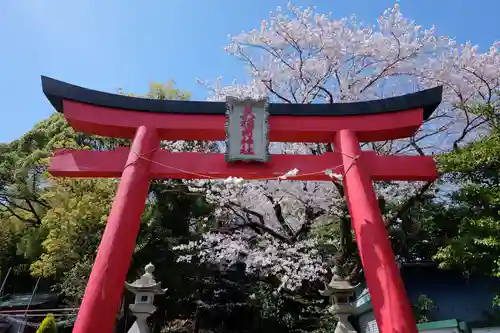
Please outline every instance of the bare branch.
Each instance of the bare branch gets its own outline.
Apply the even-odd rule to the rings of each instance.
[[[250,218],[245,219],[248,226],[252,228],[257,228],[262,231],[267,233],[276,238],[287,243],[291,243],[290,239],[283,235],[277,232],[271,228],[265,225],[264,217],[260,214],[242,206],[232,202],[227,205],[228,208],[232,207],[230,206],[237,207],[242,211],[247,214],[256,218],[260,221],[258,223]]]

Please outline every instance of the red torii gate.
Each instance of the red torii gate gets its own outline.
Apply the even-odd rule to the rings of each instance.
[[[249,180],[278,177],[297,167],[301,173],[293,180],[331,181],[330,176],[316,171],[343,165],[346,196],[358,247],[372,301],[377,323],[382,333],[417,333],[415,321],[386,231],[372,186],[372,180],[395,180],[432,181],[437,178],[437,168],[431,156],[380,156],[371,151],[361,151],[360,143],[404,138],[413,135],[441,102],[443,88],[439,87],[403,96],[366,102],[338,104],[311,104],[305,105],[269,104],[269,140],[277,142],[310,142],[333,143],[336,151],[319,156],[305,155],[272,155],[270,162],[259,164],[233,164],[225,162],[223,154],[187,152],[174,153],[159,149],[161,140],[202,140],[217,141],[225,139],[226,104],[222,102],[166,101],[137,98],[112,94],[86,89],[42,76],[43,91],[56,110],[63,113],[68,122],[76,131],[104,136],[133,139],[131,148],[120,148],[114,151],[59,150],[52,158],[49,171],[53,176],[68,177],[122,177],[118,188],[73,332],[78,333],[112,333],[120,301],[151,179],[156,178],[188,179],[197,178],[204,174],[212,178],[242,177]]]

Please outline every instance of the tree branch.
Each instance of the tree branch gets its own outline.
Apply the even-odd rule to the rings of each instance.
[[[309,206],[306,206],[305,217],[306,215],[306,220],[296,232],[292,235],[291,240],[294,241],[298,240],[301,237],[306,235],[310,232],[312,225],[317,218],[323,215],[326,211],[323,209],[317,210],[319,211],[314,212],[313,208]]]
[[[288,236],[288,237],[292,237],[294,235],[294,231],[292,229],[288,224],[285,219],[283,215],[282,208],[279,202],[274,200],[274,198],[270,195],[265,195],[268,200],[270,201],[273,206],[273,209],[275,213],[275,215],[278,221]]]
[[[42,222],[40,217],[36,211],[36,210],[30,201],[30,200],[27,199],[25,200],[29,207],[31,212],[34,216],[37,221],[37,224],[41,224],[41,222]]]
[[[386,219],[385,223],[386,227],[388,227],[396,223],[398,219],[399,219],[405,215],[416,203],[422,200],[423,196],[433,183],[433,182],[429,181],[418,190],[416,194],[411,197],[401,206],[400,206],[399,210],[388,219]]]
[[[10,206],[1,202],[0,201],[0,206],[1,206],[13,216],[21,221],[34,225],[38,225],[39,223],[39,221],[34,220],[27,218],[25,218],[16,213]]]
[[[234,209],[230,206],[237,207],[247,214],[256,217],[259,221],[259,223],[249,218],[245,219],[248,227],[252,228],[257,228],[262,231],[267,233],[276,238],[280,240],[288,243],[292,243],[289,238],[277,232],[271,228],[265,225],[264,217],[260,214],[235,203],[229,202],[226,206],[236,213]]]

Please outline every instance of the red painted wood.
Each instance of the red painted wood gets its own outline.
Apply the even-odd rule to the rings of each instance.
[[[369,290],[377,323],[381,333],[414,333],[418,332],[409,301],[396,263],[394,254],[380,212],[369,174],[365,170],[365,164],[360,161],[353,162],[350,158],[343,155],[344,168],[350,170],[345,174],[344,183],[348,205],[357,244]],[[344,130],[337,133],[335,140],[335,148],[348,155],[353,156],[360,154],[361,150],[355,132]]]
[[[139,159],[135,153],[128,154],[127,164],[122,175],[98,252],[73,331],[75,333],[88,333],[93,332],[110,333],[114,331],[115,318],[118,311],[126,277],[135,244],[136,237],[138,232],[142,214],[147,196],[151,177],[149,172],[150,164],[147,160]],[[142,126],[137,130],[131,149],[150,158],[154,155],[153,151],[159,147],[160,142],[155,129]]]
[[[64,115],[72,127],[77,131],[111,137],[132,138],[137,127],[144,125],[157,129],[161,140],[206,140],[210,141],[225,140],[226,136],[225,129],[226,116],[220,115],[196,115],[152,113],[107,108],[68,100],[64,100]],[[272,142],[332,142],[334,133],[343,129],[349,129],[356,132],[360,141],[365,142],[380,141],[408,137],[414,134],[421,125],[423,120],[423,109],[417,109],[399,112],[360,116],[340,116],[336,117],[326,116],[269,116],[269,122],[270,130],[269,137]]]
[[[202,175],[208,175],[214,178],[224,179],[230,176],[248,179],[257,179],[279,177],[292,169],[297,168],[301,174],[308,174],[337,167],[336,173],[342,173],[342,167],[343,160],[340,153],[334,152],[318,156],[310,155],[272,155],[270,162],[263,164],[252,164],[244,163],[232,164],[224,162],[224,154],[209,154],[193,152],[182,152],[176,153],[160,150],[155,155],[150,173],[153,178],[183,179],[208,178]],[[114,151],[62,150],[57,152],[52,159],[49,171],[53,176],[67,177],[97,178],[101,177],[120,178],[129,154],[129,148],[121,148]],[[431,181],[437,178],[436,166],[432,157],[423,156],[378,156],[374,152],[364,151],[361,155],[360,162],[373,180],[424,180]],[[301,180],[331,181],[329,177],[323,173],[301,176],[292,179]],[[191,171],[190,174],[179,170]]]

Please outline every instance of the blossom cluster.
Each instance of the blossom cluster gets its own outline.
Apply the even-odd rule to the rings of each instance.
[[[434,146],[438,143],[440,150],[450,148],[454,140],[461,138],[463,129],[476,126],[481,121],[464,112],[464,105],[498,100],[500,69],[500,42],[494,42],[486,52],[481,53],[478,46],[471,43],[459,44],[452,38],[438,35],[434,26],[426,29],[404,16],[397,2],[393,7],[385,10],[374,25],[361,24],[354,17],[335,19],[329,15],[316,13],[314,8],[300,8],[289,4],[287,10],[279,8],[260,24],[260,28],[244,32],[232,37],[226,51],[244,62],[248,69],[249,81],[245,84],[235,82],[225,87],[220,77],[213,85],[205,84],[214,93],[209,99],[222,100],[228,95],[247,96],[268,96],[272,100],[285,103],[344,102],[368,100],[394,96],[439,85],[444,87],[443,103],[431,120],[418,134],[416,140],[425,151],[437,152]],[[400,151],[404,148],[416,152],[406,139],[400,145],[390,144],[392,151]]]
[[[451,38],[438,35],[435,26],[425,29],[403,15],[397,3],[379,17],[375,25],[360,24],[354,17],[337,19],[315,12],[314,8],[299,8],[290,4],[287,9],[279,8],[260,24],[259,28],[233,36],[225,51],[243,61],[248,71],[248,82],[223,85],[221,77],[213,84],[202,82],[212,93],[209,100],[223,100],[228,96],[259,98],[269,97],[272,102],[289,103],[328,103],[361,101],[395,96],[439,85],[444,87],[443,103],[413,138],[390,142],[370,143],[368,147],[382,154],[407,153],[437,153],[451,149],[455,145],[470,138],[469,131],[478,127],[482,119],[471,114],[469,106],[475,103],[486,103],[498,100],[500,69],[500,43],[496,42],[485,52],[481,53],[478,47],[469,42],[461,45]],[[338,192],[334,182],[343,178],[334,165],[328,172],[333,182],[309,182],[293,181],[294,166],[290,165],[291,173],[282,176],[280,180],[247,182],[234,178],[224,181],[189,181],[192,191],[202,191],[216,207],[216,218],[232,221],[246,209],[262,217],[266,225],[277,231],[282,231],[283,225],[277,218],[275,208],[279,203],[283,218],[292,230],[296,230],[307,221],[306,210],[324,211],[325,217],[343,213],[339,210],[344,200]],[[201,259],[219,261],[223,258],[233,260],[240,252],[246,254],[247,269],[251,272],[263,272],[280,275],[294,286],[304,277],[295,273],[297,267],[320,267],[313,254],[313,247],[292,252],[294,247],[265,236],[240,232],[231,235],[209,234],[202,241],[189,246],[198,250]],[[418,183],[375,183],[376,192],[389,200],[402,202],[414,193]],[[308,154],[325,152],[324,145],[304,143],[271,143],[271,153],[296,154]],[[305,275],[321,272],[319,268],[304,269]]]
[[[293,291],[301,287],[304,281],[317,281],[326,271],[323,259],[316,248],[317,244],[311,239],[290,244],[278,241],[268,235],[261,236],[247,230],[236,231],[230,238],[227,234],[211,233],[205,234],[202,240],[177,246],[173,249],[185,253],[177,258],[179,262],[190,262],[195,257],[201,262],[217,263],[227,265],[241,261],[246,264],[246,270],[248,274],[264,277],[272,276],[280,279],[281,285],[277,288]]]
[[[228,53],[242,60],[248,69],[249,80],[246,84],[236,83],[224,86],[220,77],[213,85],[205,84],[213,93],[210,100],[222,100],[229,95],[245,97],[268,96],[271,100],[282,103],[345,102],[368,100],[394,96],[439,85],[444,87],[443,101],[440,107],[414,138],[380,143],[372,143],[369,147],[382,154],[403,153],[436,153],[451,149],[457,140],[466,140],[468,131],[480,124],[481,119],[468,113],[467,105],[498,100],[500,69],[500,43],[496,42],[484,53],[479,52],[479,47],[469,42],[460,45],[453,38],[438,35],[434,26],[426,29],[404,16],[397,2],[393,7],[385,10],[374,25],[362,24],[353,17],[336,19],[329,15],[317,13],[314,8],[300,8],[291,4],[285,9],[279,7],[267,20],[262,21],[259,28],[232,36],[230,45],[225,49]],[[310,153],[311,144],[292,143],[279,145],[282,153]],[[391,185],[391,191],[384,191],[383,186],[378,186],[382,191],[404,197],[415,186],[403,182]],[[330,183],[325,188],[319,185],[325,195],[330,195]],[[293,183],[282,183],[283,187],[295,187]]]

